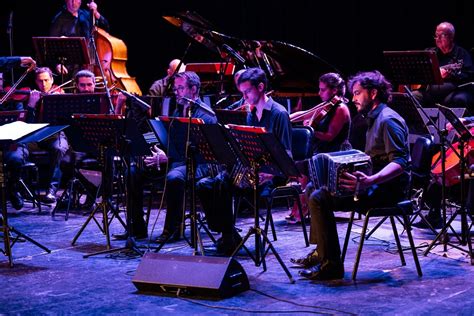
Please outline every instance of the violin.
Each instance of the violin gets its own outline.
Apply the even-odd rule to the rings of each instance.
[[[331,100],[323,102],[306,111],[295,112],[290,115],[290,122],[294,123],[302,121],[305,126],[313,126],[318,124],[328,113],[332,108],[342,102],[343,102],[344,98],[340,96],[334,96]]]

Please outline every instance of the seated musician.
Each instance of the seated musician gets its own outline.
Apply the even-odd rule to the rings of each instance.
[[[290,114],[290,121],[295,122],[303,120],[303,125],[314,127],[314,133],[313,154],[333,152],[350,149],[350,144],[348,140],[351,120],[350,111],[347,105],[344,96],[346,91],[345,82],[339,74],[335,73],[326,73],[319,77],[319,93],[322,103],[307,111],[297,112]],[[306,189],[307,197],[315,189],[310,182],[308,187],[307,169],[303,171],[305,175],[299,179],[303,189]],[[290,223],[296,223],[300,221],[296,201],[292,211],[286,218]],[[302,194],[300,198],[303,206],[303,216],[308,213],[306,197]]]
[[[415,95],[421,101],[423,106],[430,107],[435,107],[435,103],[439,103],[451,107],[455,107],[466,108],[470,115],[474,114],[472,106],[474,103],[474,88],[470,85],[463,87],[458,87],[462,84],[473,80],[474,68],[471,56],[469,52],[455,43],[455,28],[450,22],[443,22],[436,26],[434,37],[437,46],[429,49],[435,51],[439,61],[441,76],[443,80],[443,84],[437,85],[430,85],[420,91],[416,91]]]
[[[48,191],[43,200],[47,203],[52,203],[56,201],[56,193],[61,182],[62,172],[60,168],[60,162],[64,157],[69,148],[69,145],[65,133],[62,131],[57,134],[52,136],[45,140],[39,143],[29,143],[28,148],[31,152],[39,149],[43,149],[48,151],[50,155],[50,170],[49,174],[50,178]],[[49,94],[63,93],[63,90],[54,85],[54,79],[52,71],[47,67],[40,67],[35,69],[35,83],[38,89],[39,90],[32,90],[27,104],[29,112],[29,120],[35,123],[35,115],[40,106],[42,95]]]
[[[154,81],[149,90],[149,95],[154,96],[158,96],[162,97],[169,96],[172,94],[170,81],[172,77],[176,72],[180,73],[184,71],[185,65],[181,63],[180,59],[173,59],[169,64],[167,70],[167,75],[159,80]],[[176,69],[181,64],[180,68],[177,72]]]
[[[18,210],[22,208],[24,203],[23,199],[19,191],[20,169],[23,165],[29,154],[28,150],[25,145],[17,144],[13,144],[4,154],[4,159],[3,163],[6,165],[6,169],[9,173],[7,184],[7,196],[14,208]],[[35,68],[36,62],[30,57],[11,56],[13,57],[0,57],[0,71],[7,71],[15,67],[26,67]],[[22,102],[7,102],[0,107],[0,111],[23,110],[24,108]],[[0,77],[0,91],[4,91],[3,78],[3,74]]]
[[[352,100],[359,112],[366,113],[370,121],[366,139],[366,145],[365,152],[372,158],[373,172],[370,176],[358,171],[351,173],[344,173],[340,183],[341,188],[353,191],[358,198],[348,197],[336,198],[325,189],[316,190],[312,194],[309,201],[309,207],[311,215],[311,231],[310,242],[318,244],[316,250],[299,263],[308,269],[300,271],[300,275],[309,279],[318,280],[341,279],[344,275],[344,268],[341,259],[339,242],[335,219],[333,212],[337,210],[351,210],[355,208],[361,208],[391,206],[405,199],[409,181],[409,174],[408,170],[410,157],[408,138],[408,129],[403,118],[386,105],[390,98],[391,85],[379,71],[359,73],[349,80],[349,87],[353,95]],[[359,194],[358,190],[364,190],[363,194]]]
[[[243,72],[238,80],[238,87],[246,102],[253,108],[247,117],[247,125],[259,127],[264,127],[268,132],[272,132],[280,141],[291,157],[291,124],[286,109],[265,94],[268,85],[267,78],[264,71],[259,68],[249,68]],[[227,173],[223,172],[214,178],[206,178],[198,182],[196,190],[203,206],[208,224],[211,230],[221,232],[222,236],[218,241],[216,245],[218,253],[228,255],[232,253],[240,241],[240,237],[234,227],[232,209],[232,194],[235,190],[232,185],[232,180]],[[285,179],[280,178],[264,173],[259,173],[260,186],[258,189],[262,196],[269,193],[274,186],[283,184]]]
[[[165,193],[167,208],[165,222],[162,233],[156,240],[158,243],[178,241],[179,237],[180,226],[183,221],[183,213],[185,205],[186,165],[186,161],[170,161],[169,170],[166,177],[166,189]],[[201,84],[199,76],[195,72],[186,71],[174,75],[173,80],[173,88],[178,106],[172,116],[175,117],[187,117],[190,109],[191,118],[201,118],[207,124],[213,124],[217,122],[215,115],[206,109],[210,108],[199,97]],[[132,213],[134,226],[132,230],[138,238],[140,233],[146,234],[146,228],[143,219],[143,194],[142,181],[139,180],[141,170],[137,167],[132,174],[134,186],[131,195],[134,202]],[[152,150],[152,156],[146,157],[144,161],[146,166],[160,168],[160,164],[168,161],[168,158],[162,150],[155,146]],[[206,165],[199,165],[196,169],[196,180],[207,176],[209,171]],[[187,99],[200,103],[199,106],[192,105]]]

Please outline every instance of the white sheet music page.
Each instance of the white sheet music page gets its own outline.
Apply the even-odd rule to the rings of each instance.
[[[49,125],[49,123],[39,123],[31,124],[20,121],[17,121],[0,126],[0,140],[17,140],[29,134]]]

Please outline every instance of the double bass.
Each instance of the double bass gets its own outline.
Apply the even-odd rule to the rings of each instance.
[[[128,73],[126,68],[127,56],[127,47],[123,41],[111,35],[103,29],[97,27],[94,35],[98,54],[106,79],[108,87],[114,86],[134,94],[141,95],[141,91],[134,77],[131,77]],[[96,67],[95,74],[97,75],[101,75],[98,67]]]

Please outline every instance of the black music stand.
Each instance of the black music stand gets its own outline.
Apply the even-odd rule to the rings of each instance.
[[[248,112],[244,110],[245,111],[237,110],[233,110],[217,109],[215,110],[218,121],[218,122],[224,125],[226,124],[245,125],[247,124],[247,120]]]
[[[410,143],[414,143],[418,136],[430,137],[431,136],[430,132],[416,106],[408,94],[404,93],[395,92],[391,94],[392,100],[390,104],[390,107],[403,117],[409,129],[409,134],[416,136],[411,139],[409,138]]]
[[[9,267],[13,266],[12,254],[11,249],[19,238],[23,238],[49,253],[51,252],[48,248],[13,227],[8,225],[8,216],[6,202],[6,179],[4,171],[4,164],[3,160],[4,152],[12,143],[18,143],[39,142],[48,137],[49,137],[67,127],[65,126],[48,126],[44,124],[29,124],[22,122],[14,122],[3,125],[0,129],[0,152],[0,184],[1,204],[2,212],[1,216],[2,222],[2,227],[5,249],[1,251],[9,258]],[[16,234],[12,241],[10,239],[10,232]]]
[[[108,109],[104,93],[82,93],[78,94],[57,94],[45,95],[43,98],[43,103],[38,122],[46,122],[52,124],[70,123],[72,114],[79,113],[96,114],[107,113]]]
[[[102,169],[102,185],[104,185],[106,179],[110,179],[110,174],[109,158],[106,153],[110,149],[118,149],[122,135],[126,133],[126,121],[122,115],[108,115],[78,114],[73,116],[73,125],[80,129],[82,140],[81,144],[88,143],[91,150],[95,150],[98,155],[100,164]],[[111,205],[108,194],[110,193],[108,188],[103,188],[102,201],[96,206],[71,242],[73,246],[77,240],[92,219],[106,236],[107,246],[107,250],[111,250],[110,240],[109,225],[115,216],[125,229],[126,225]],[[103,225],[101,226],[95,216],[96,212],[102,212],[102,217]],[[107,218],[109,210],[112,214],[111,219]],[[95,254],[90,254],[83,257],[87,257]]]
[[[241,153],[246,159],[242,163],[251,170],[253,175],[254,211],[254,226],[250,228],[248,232],[234,251],[231,257],[235,256],[251,235],[255,234],[255,256],[250,256],[257,266],[261,265],[266,272],[266,264],[265,257],[269,250],[274,254],[280,265],[288,277],[291,283],[295,283],[293,277],[263,230],[259,227],[259,197],[258,193],[259,177],[259,172],[264,172],[279,176],[296,177],[300,175],[296,166],[283,146],[273,133],[268,133],[263,129],[259,127],[255,127],[232,125],[228,125],[229,129],[227,131],[229,135],[229,139],[235,139]],[[267,243],[269,249],[265,249]]]
[[[90,64],[90,57],[88,51],[87,39],[83,37],[32,37],[33,44],[39,64],[48,65],[56,65],[61,64],[61,66],[68,65],[81,65]],[[63,74],[61,82],[64,82]]]
[[[437,104],[439,109],[445,116],[459,136],[459,154],[455,149],[454,151],[459,158],[460,162],[460,173],[461,177],[460,186],[461,201],[460,206],[445,224],[442,229],[423,254],[426,256],[435,245],[439,239],[446,234],[449,227],[458,240],[461,245],[468,245],[468,251],[467,251],[459,246],[446,241],[445,242],[455,248],[468,253],[471,259],[471,265],[474,265],[474,254],[472,250],[472,245],[470,231],[473,222],[472,217],[466,210],[465,191],[466,156],[465,155],[466,144],[473,136],[469,130],[450,108]],[[456,232],[451,225],[451,224],[459,214],[461,217],[461,238]],[[472,224],[469,227],[467,219],[469,215]]]
[[[434,84],[441,84],[442,80],[439,68],[439,63],[435,52],[430,50],[422,50],[420,51],[384,51],[383,53],[388,73],[388,77],[392,79],[392,82],[399,84],[419,84],[423,85]]]

